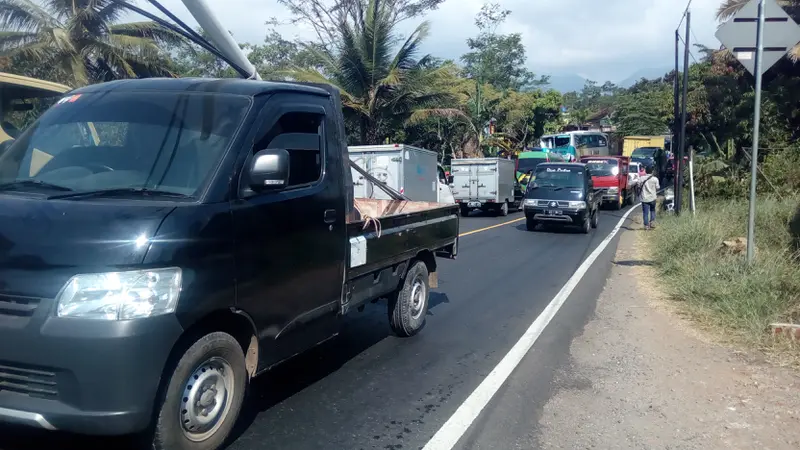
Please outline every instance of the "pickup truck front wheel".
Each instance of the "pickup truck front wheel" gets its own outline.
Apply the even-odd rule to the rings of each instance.
[[[429,273],[424,262],[416,260],[408,271],[402,286],[389,300],[388,314],[391,328],[398,336],[409,337],[418,333],[424,325],[427,313],[429,294]]]
[[[221,332],[213,332],[202,337],[186,350],[167,379],[167,386],[159,408],[154,430],[152,445],[153,450],[214,450],[222,447],[231,431],[241,410],[247,383],[247,376],[244,354],[240,344],[231,335]]]

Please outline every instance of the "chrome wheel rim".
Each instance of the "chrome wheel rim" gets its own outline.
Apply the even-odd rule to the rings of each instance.
[[[196,442],[204,441],[213,435],[220,427],[229,413],[234,392],[234,374],[231,366],[225,359],[218,357],[213,357],[199,365],[188,379],[184,385],[180,410],[180,420],[184,434],[189,440]]]
[[[427,288],[421,275],[417,275],[413,280],[412,285],[410,298],[411,306],[411,315],[414,320],[419,319],[423,313],[427,299]]]

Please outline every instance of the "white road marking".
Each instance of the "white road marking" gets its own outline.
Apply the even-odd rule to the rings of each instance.
[[[609,234],[586,259],[516,343],[484,380],[469,396],[423,448],[423,450],[451,450],[508,378],[534,344],[588,270],[616,235],[626,219],[639,204],[637,204],[627,211]]]

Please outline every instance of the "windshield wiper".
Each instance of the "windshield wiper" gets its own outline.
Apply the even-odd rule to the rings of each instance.
[[[189,195],[168,191],[159,190],[140,187],[130,187],[126,188],[114,188],[89,191],[72,192],[70,193],[52,196],[48,197],[51,199],[58,199],[77,198],[88,197],[111,196],[134,194],[149,196],[155,196],[179,198],[192,199],[195,197]]]
[[[11,182],[0,184],[0,191],[10,190],[21,187],[39,187],[47,189],[62,191],[72,191],[72,189],[67,187],[46,182],[38,180],[28,179],[23,180],[16,180]]]

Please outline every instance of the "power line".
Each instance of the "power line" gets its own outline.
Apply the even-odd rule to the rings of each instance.
[[[688,12],[692,2],[692,0],[688,0],[688,2],[681,19],[676,29],[681,27],[680,26],[682,25],[683,21],[686,17],[687,12]]]
[[[691,50],[689,50],[689,54],[694,62],[697,64],[699,64],[698,60],[695,57]],[[678,36],[679,40],[685,45],[685,42],[683,38],[679,34]]]

